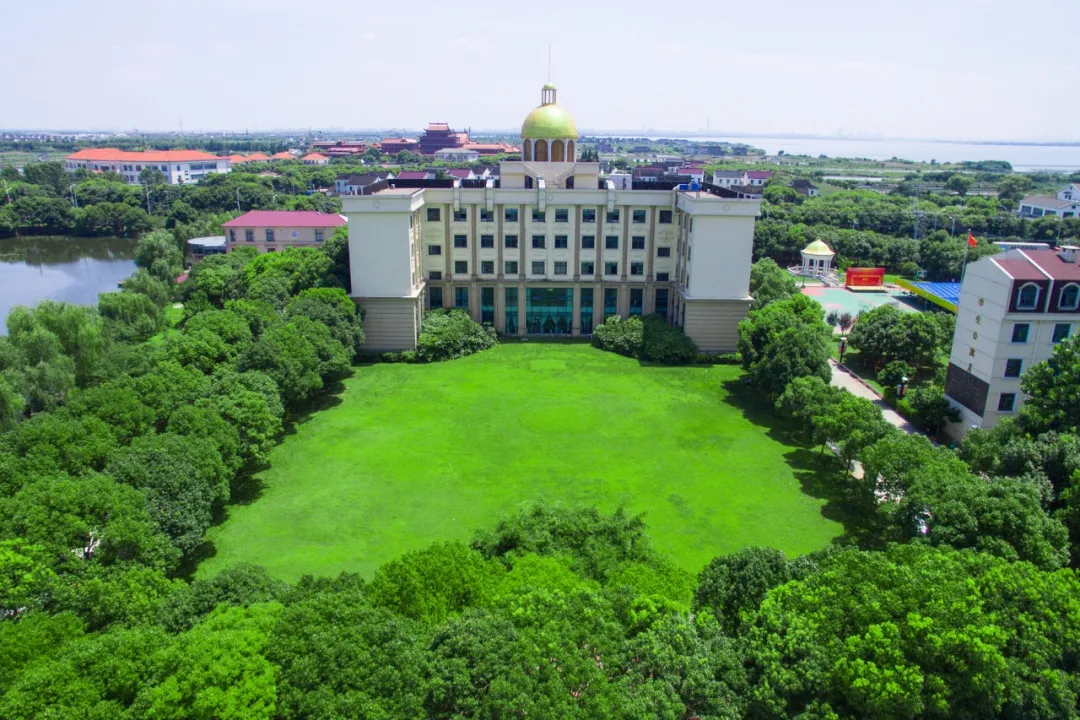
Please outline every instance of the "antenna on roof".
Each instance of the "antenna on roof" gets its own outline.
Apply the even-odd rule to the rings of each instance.
[[[548,69],[547,78],[548,82],[551,82],[551,45],[549,42],[548,51]]]

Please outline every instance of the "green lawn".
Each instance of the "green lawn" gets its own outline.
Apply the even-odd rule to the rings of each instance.
[[[445,538],[467,540],[476,529],[537,500],[644,512],[656,547],[687,569],[697,571],[714,556],[751,545],[770,545],[795,555],[818,549],[845,532],[833,503],[807,493],[826,486],[814,453],[787,439],[786,429],[768,426],[773,417],[741,383],[739,368],[727,366],[675,368],[652,367],[581,344],[513,343],[462,360],[428,365],[379,365],[359,367],[331,408],[315,412],[273,451],[258,499],[229,507],[228,518],[208,534],[215,553],[201,564],[197,574],[206,577],[239,560],[262,564],[284,579],[354,570],[369,577],[376,567],[402,553]]]

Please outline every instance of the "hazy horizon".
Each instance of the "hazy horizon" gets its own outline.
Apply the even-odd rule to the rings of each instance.
[[[548,44],[552,47],[551,77],[559,88],[559,103],[573,115],[580,131],[599,134],[719,136],[929,140],[964,142],[1078,142],[1077,98],[1067,93],[1080,68],[1071,47],[1072,28],[1080,26],[1080,5],[1035,0],[1024,7],[1034,17],[1053,17],[1032,33],[1016,32],[1015,5],[998,0],[960,0],[946,4],[915,0],[896,8],[845,0],[820,0],[817,4],[767,0],[754,6],[708,5],[664,6],[632,0],[609,6],[552,0],[539,12],[485,0],[454,5],[419,2],[401,8],[332,3],[302,13],[281,0],[232,0],[147,3],[113,0],[87,5],[67,0],[45,0],[4,8],[7,48],[12,56],[32,59],[11,72],[7,103],[0,107],[0,128],[105,132],[245,131],[419,129],[437,120],[463,130],[513,132],[539,99],[539,88],[548,78]]]

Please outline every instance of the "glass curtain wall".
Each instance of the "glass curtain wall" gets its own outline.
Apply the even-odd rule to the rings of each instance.
[[[505,335],[518,335],[518,288],[505,288]]]
[[[668,289],[664,288],[656,289],[655,298],[655,313],[662,315],[666,320],[668,315]]]
[[[591,334],[593,329],[593,312],[594,292],[592,288],[582,288],[580,291],[580,310],[581,332],[584,335]]]
[[[618,288],[604,288],[604,307],[603,311],[605,320],[609,317],[613,316],[617,314]]]
[[[493,325],[495,321],[495,289],[492,287],[483,287],[481,290],[481,323],[486,324]]]
[[[570,335],[572,330],[573,292],[571,288],[527,288],[526,314],[527,332],[534,335]]]

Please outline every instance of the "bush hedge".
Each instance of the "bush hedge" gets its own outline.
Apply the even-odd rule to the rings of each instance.
[[[604,350],[631,357],[639,357],[642,348],[644,324],[639,317],[632,316],[624,320],[618,316],[611,316],[603,323],[594,329],[592,338],[595,346]]]
[[[615,316],[609,318],[594,330],[593,343],[596,347],[620,354],[653,362],[673,365],[697,362],[697,346],[680,328],[670,325],[661,315],[651,315],[643,318],[635,316],[625,319]]]
[[[425,314],[420,335],[418,339],[417,356],[421,361],[428,362],[460,358],[491,347],[498,343],[494,330],[474,322],[465,311],[458,309],[440,309],[431,311]]]

